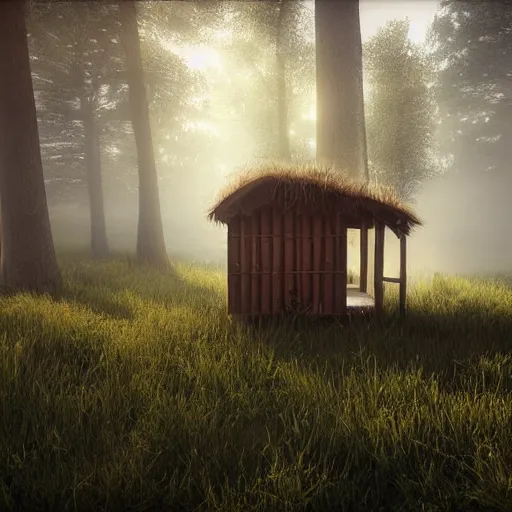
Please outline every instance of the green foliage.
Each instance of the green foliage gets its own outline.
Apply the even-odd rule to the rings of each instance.
[[[109,181],[116,181],[116,189],[121,184],[130,184],[129,177],[136,177],[137,160],[131,123],[124,52],[119,37],[120,25],[117,6],[113,4],[100,4],[88,5],[82,2],[55,2],[48,4],[33,3],[29,11],[30,43],[33,79],[37,102],[42,152],[47,178],[57,189],[61,197],[73,197],[78,184],[85,185],[83,162],[84,158],[83,124],[80,109],[81,102],[89,104],[99,128],[102,157],[108,171],[115,167],[115,176]],[[170,152],[168,140],[176,133],[181,133],[184,122],[184,107],[190,96],[203,86],[199,77],[192,77],[179,57],[162,46],[162,38],[166,35],[162,7],[153,10],[147,6],[139,11],[139,21],[142,29],[141,48],[143,56],[146,85],[158,164],[163,165],[162,157],[172,152],[183,158],[183,154],[191,152],[190,145],[183,149],[179,144]],[[194,109],[189,107],[187,112],[189,121],[195,114]],[[165,146],[166,151],[159,151]]]
[[[153,142],[162,196],[171,198],[169,209],[176,207],[176,215],[183,213],[183,204],[177,200],[193,189],[197,192],[187,203],[187,215],[191,218],[203,211],[211,196],[211,189],[204,184],[206,178],[214,189],[222,182],[221,173],[254,158],[270,158],[276,154],[277,126],[276,36],[278,5],[238,2],[144,2],[137,5],[141,46],[149,104]],[[83,127],[78,110],[81,96],[90,101],[100,133],[101,160],[107,212],[114,196],[125,203],[137,188],[137,160],[128,106],[124,54],[119,39],[119,19],[116,5],[107,3],[89,7],[72,2],[32,3],[29,10],[29,37],[47,190],[52,204],[62,199],[87,201],[84,161]],[[314,37],[305,29],[313,27],[312,12],[301,1],[289,5],[286,21],[286,54],[288,89],[293,152],[296,157],[311,155],[309,144],[314,136],[314,122],[301,118],[314,102]],[[201,48],[208,48],[221,55],[219,68],[195,69],[186,66],[187,51],[195,51]]]
[[[442,149],[445,156],[451,158],[453,169],[479,177],[486,171],[499,176],[509,175],[509,163],[512,156],[510,119],[512,114],[511,89],[512,65],[512,3],[508,0],[496,2],[479,2],[452,0],[443,0],[430,32],[430,41],[432,48],[432,57],[437,69],[436,94],[442,118]]]
[[[93,6],[78,2],[57,2],[48,4],[34,3],[30,4],[28,20],[29,40],[33,83],[37,104],[42,156],[48,178],[55,184],[59,185],[58,190],[63,194],[71,195],[79,183],[85,186],[83,113],[80,108],[88,105],[96,121],[112,114],[123,95],[123,87],[112,82],[112,78],[123,68],[123,55],[117,37],[116,11],[113,5],[97,4]]]
[[[235,118],[241,122],[236,129],[241,125],[253,141],[254,148],[250,157],[266,159],[275,157],[278,153],[278,92],[276,47],[279,35],[279,11],[282,7],[282,2],[231,2],[226,4],[223,21],[224,26],[229,23],[232,28],[232,37],[223,42],[217,42],[216,46],[226,58],[226,69],[236,71],[229,74],[228,84],[222,76],[222,87],[229,87],[231,94],[224,93],[218,107],[227,120]],[[289,114],[289,126],[296,133],[291,139],[292,154],[296,157],[304,156],[303,139],[314,136],[314,125],[302,126],[301,116],[314,100],[315,52],[307,28],[315,26],[312,16],[304,2],[288,2],[283,20],[282,34],[283,52],[285,61],[286,91]],[[221,27],[211,26],[212,35]]]
[[[0,509],[5,510],[322,510],[510,510],[512,506],[512,363],[510,342],[512,291],[503,284],[438,276],[430,283],[419,283],[410,293],[408,317],[403,324],[394,317],[396,296],[391,292],[388,315],[383,322],[294,327],[283,325],[260,330],[233,325],[225,313],[225,276],[221,271],[179,263],[176,275],[166,275],[117,260],[95,265],[69,256],[62,261],[66,285],[65,296],[58,302],[26,295],[0,299]]]
[[[366,109],[366,126],[368,142],[368,154],[371,179],[393,187],[402,199],[408,201],[412,200],[423,182],[439,171],[439,165],[435,158],[435,134],[436,108],[431,87],[433,78],[431,66],[423,49],[408,39],[409,21],[391,21],[363,46],[365,79],[368,83],[369,91]]]

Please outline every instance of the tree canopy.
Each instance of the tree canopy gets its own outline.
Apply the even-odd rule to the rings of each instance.
[[[413,43],[408,36],[410,26],[407,20],[390,22],[378,31],[376,35],[365,44],[364,51],[365,77],[369,85],[368,100],[366,109],[369,163],[371,175],[371,179],[394,188],[403,200],[412,200],[424,181],[435,174],[440,168],[435,155],[436,109],[432,87],[433,81],[433,71],[427,55],[421,46]]]
[[[512,147],[509,142],[511,136],[512,94],[512,2],[508,0],[493,2],[481,2],[450,0],[442,0],[430,32],[430,42],[432,46],[432,57],[437,67],[436,96],[440,110],[443,154],[451,160],[452,168],[461,172],[480,175],[485,172],[501,174],[507,172],[512,155]]]

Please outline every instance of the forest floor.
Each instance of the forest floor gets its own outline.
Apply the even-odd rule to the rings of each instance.
[[[396,300],[392,286],[387,292],[389,309],[383,321],[357,321],[347,325],[280,325],[258,330],[234,325],[225,312],[226,275],[220,270],[179,262],[175,276],[132,266],[127,259],[98,263],[72,258],[62,258],[65,288],[62,300],[24,295],[0,298],[0,510],[242,510],[247,511],[412,510],[512,510],[512,289],[498,282],[438,276],[432,281],[417,284],[410,290],[407,319],[402,322],[395,316]]]

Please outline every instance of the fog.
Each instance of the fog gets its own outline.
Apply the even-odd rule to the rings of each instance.
[[[510,255],[512,251],[512,239],[507,236],[509,220],[512,216],[512,206],[507,196],[512,188],[512,179],[508,188],[501,181],[489,179],[485,181],[466,178],[456,174],[441,176],[424,184],[414,207],[424,225],[415,229],[408,242],[408,270],[411,276],[427,277],[436,272],[455,274],[510,274]],[[172,255],[223,267],[226,263],[227,239],[227,229],[223,226],[214,225],[206,219],[206,213],[218,192],[217,187],[206,188],[193,199],[191,191],[183,190],[180,198],[169,192],[167,197],[161,193],[162,217],[167,248]],[[124,198],[116,198],[116,193],[105,194],[108,239],[112,250],[132,254],[136,243],[138,209],[136,193]],[[50,204],[50,213],[56,246],[68,248],[88,248],[90,236],[89,209],[86,201],[80,202]],[[398,275],[399,242],[391,231],[386,230],[385,272],[389,276]],[[356,249],[351,249],[352,266],[355,270],[358,261]],[[221,186],[229,181],[229,172],[219,180]]]
[[[201,84],[200,90],[185,98],[180,120],[191,112],[192,119],[167,128],[154,111],[152,124],[159,177],[160,197],[166,244],[170,255],[222,266],[226,264],[226,227],[212,225],[206,218],[207,211],[231,175],[243,166],[265,158],[264,138],[271,139],[275,134],[268,118],[274,107],[272,80],[267,77],[273,61],[263,53],[253,55],[260,68],[256,78],[249,62],[240,67],[225,41],[234,37],[234,31],[216,29],[217,42],[207,47],[200,41],[167,43],[167,49],[177,57]],[[413,232],[408,245],[408,268],[412,276],[430,275],[435,272],[473,274],[496,274],[510,272],[509,255],[512,251],[512,240],[508,235],[508,221],[512,212],[508,195],[512,187],[512,178],[504,173],[486,172],[475,163],[474,168],[453,167],[443,174],[422,183],[413,205],[424,224]],[[102,169],[107,229],[110,249],[131,254],[135,249],[137,229],[137,177],[131,148],[131,162],[122,160],[130,151],[116,143],[116,130],[107,134],[110,150],[102,149]],[[47,159],[44,164],[53,232],[57,248],[88,248],[90,236],[89,210],[85,177],[79,175],[72,196],[60,192],[52,162]],[[411,39],[422,44],[436,9],[436,2],[389,2],[384,11],[382,3],[369,0],[360,4],[363,41],[373,36],[379,28],[391,19],[408,17],[411,22]],[[291,77],[295,101],[292,106],[290,136],[299,158],[314,158],[314,76],[306,65],[304,78]],[[398,240],[387,230],[387,245],[385,257],[386,275],[395,275],[398,271]],[[311,44],[313,31],[312,17],[306,17],[304,22],[309,24],[302,37]],[[177,157],[174,144],[179,140],[186,140]],[[445,140],[447,133],[441,125],[437,138]],[[203,109],[196,105],[205,101],[209,106]],[[510,164],[503,160],[503,169]]]

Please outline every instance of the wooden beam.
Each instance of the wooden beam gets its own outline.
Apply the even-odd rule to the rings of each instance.
[[[368,272],[368,228],[363,226],[360,230],[360,291],[365,293],[367,292]]]
[[[284,253],[283,230],[283,215],[274,207],[272,210],[272,261],[272,312],[275,315],[283,313],[284,309],[283,299],[284,281],[284,277],[283,273],[284,269]]]
[[[318,272],[324,270],[322,259],[323,217],[319,214],[314,214],[312,223],[313,245],[313,268],[316,272],[313,275],[313,306],[312,310],[313,314],[321,314],[321,300],[322,296],[321,289],[321,276]]]
[[[228,226],[228,314],[235,315],[241,313],[241,257],[240,259],[242,239],[240,236],[241,223],[239,214],[233,218]]]
[[[284,306],[291,309],[295,291],[295,275],[293,274],[295,257],[295,235],[294,231],[295,217],[295,211],[292,209],[288,209],[284,215],[284,277],[285,287]]]
[[[375,311],[377,314],[381,314],[383,309],[384,287],[383,282],[384,258],[385,225],[376,222],[375,227],[375,260],[374,279]]]
[[[400,284],[401,281],[400,278],[384,277],[382,278],[383,282],[386,282]]]
[[[261,212],[261,232],[262,236],[261,241],[261,315],[270,315],[272,311],[272,249],[272,223],[272,213],[270,207],[264,207]]]
[[[335,293],[335,308],[334,313],[337,315],[345,315],[347,310],[347,228],[342,222],[341,214],[337,214],[335,220],[336,223],[335,228],[335,271],[336,273],[334,277]]]
[[[239,313],[242,315],[248,315],[251,311],[251,297],[250,290],[251,282],[250,267],[251,245],[250,247],[251,239],[245,235],[250,234],[250,218],[242,215],[240,217],[240,237],[241,242],[240,247],[240,261],[241,283],[241,296]]]
[[[333,235],[336,235],[336,219],[333,219],[329,216],[324,216],[324,239],[323,256],[324,274],[321,279],[323,280],[322,295],[323,313],[329,315],[335,312],[334,298],[335,284],[334,275],[335,277],[335,239]]]
[[[251,314],[256,315],[261,314],[261,238],[253,235],[260,235],[260,211],[255,211],[251,216],[251,233],[252,235],[251,240]]]
[[[407,271],[406,248],[406,237],[403,233],[400,237],[400,288],[399,292],[400,296],[400,314],[402,317],[405,316],[406,301],[406,293]]]

